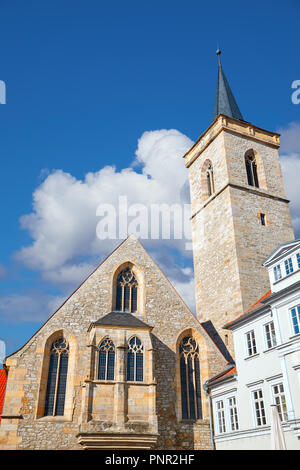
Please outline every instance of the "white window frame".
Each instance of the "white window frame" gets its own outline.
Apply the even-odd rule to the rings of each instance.
[[[228,423],[227,428],[230,429],[230,432],[234,432],[239,430],[239,417],[238,412],[236,395],[231,395],[233,396],[228,397],[226,401],[227,409],[227,419]],[[233,416],[235,416],[234,421],[235,419],[234,427],[231,419],[231,410],[236,410],[234,411],[236,412],[233,411]],[[230,400],[234,400],[234,405],[230,405]]]
[[[265,344],[266,350],[272,349],[278,345],[276,332],[274,320],[270,320],[270,321],[266,323],[263,325],[264,335]],[[272,336],[270,333],[271,344],[272,342],[271,346],[268,345],[267,332],[267,327],[271,325],[272,323],[273,325],[274,332],[275,338],[275,345],[273,342]]]
[[[260,428],[267,425],[266,415],[266,411],[264,395],[262,387],[251,390],[251,398],[253,414],[254,424],[256,428]],[[256,401],[262,401],[263,405],[265,423],[258,424],[258,419],[256,411],[256,407],[255,405]],[[261,398],[257,399],[256,400],[253,394],[261,392]],[[263,419],[261,414],[260,412],[261,421],[263,421]],[[261,412],[261,407],[260,410]]]
[[[291,307],[289,310],[290,321],[291,329],[292,336],[295,336],[300,334],[300,306],[298,303],[298,305]],[[292,317],[292,310],[296,309],[296,317],[298,321],[298,327],[299,331],[297,334],[294,329],[294,325]]]
[[[215,403],[215,419],[216,427],[215,425],[216,434],[221,435],[226,433],[227,426],[226,425],[226,421],[225,404],[225,400],[224,398],[222,399],[218,399]],[[220,418],[219,414],[221,413],[221,420],[223,421],[222,426],[222,430],[220,430]],[[222,407],[218,408],[218,403],[222,403]]]
[[[280,404],[279,402],[280,411],[278,410],[278,411],[280,417],[280,413],[282,417],[281,422],[286,422],[288,419],[288,412],[287,408],[286,395],[283,381],[279,381],[281,382],[272,383],[271,386],[271,392],[274,405],[276,405],[278,409],[278,405],[276,402],[276,396],[279,396]],[[275,394],[275,392],[274,388],[276,387],[280,387],[281,385],[283,390],[280,394]],[[285,404],[286,410],[285,408],[285,412],[283,408],[282,396],[284,396]]]
[[[284,259],[284,263],[286,275],[289,275],[293,273],[294,271],[293,261],[292,257],[290,257],[285,260]]]
[[[276,282],[282,279],[281,265],[279,264],[273,267],[273,269],[274,281]]]
[[[250,357],[252,357],[258,354],[257,351],[257,343],[256,339],[255,330],[253,329],[251,330],[246,332],[245,335],[246,352],[247,358]],[[251,352],[249,348],[248,335],[251,335],[252,333],[251,340],[251,350],[254,350],[254,348],[255,347],[255,352],[249,353]],[[253,345],[253,339],[254,341],[254,346]]]

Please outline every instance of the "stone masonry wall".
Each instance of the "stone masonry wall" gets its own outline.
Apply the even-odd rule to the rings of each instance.
[[[145,289],[141,310],[138,314],[142,320],[153,327],[151,334],[154,351],[154,376],[157,382],[156,391],[156,404],[158,424],[158,449],[177,449],[210,448],[207,400],[203,393],[203,420],[193,423],[181,423],[179,400],[178,338],[186,332],[192,332],[198,341],[200,353],[201,380],[203,384],[206,379],[225,368],[226,361],[171,285],[135,237],[131,236],[121,244],[73,294],[29,341],[25,346],[8,358],[7,363],[9,367],[8,384],[0,431],[0,449],[81,449],[76,437],[84,419],[83,412],[85,381],[90,373],[90,353],[89,340],[87,331],[91,323],[96,321],[112,310],[113,277],[117,268],[128,261],[134,264],[144,277]],[[44,353],[50,339],[56,337],[61,331],[70,344],[70,352],[65,417],[43,417],[40,399],[46,388]]]
[[[192,211],[192,224],[197,315],[201,321],[211,320],[233,355],[233,347],[231,334],[223,330],[222,326],[242,313],[269,289],[268,271],[260,265],[274,248],[281,243],[294,238],[289,209],[285,194],[277,148],[279,144],[278,136],[226,117],[220,116],[217,121],[186,155],[186,163],[189,169]],[[260,187],[256,188],[248,185],[244,156],[249,149],[253,149],[257,162]],[[215,191],[213,195],[205,198],[205,189],[203,185],[202,169],[207,160],[212,161]],[[266,226],[261,225],[260,213],[265,214]]]

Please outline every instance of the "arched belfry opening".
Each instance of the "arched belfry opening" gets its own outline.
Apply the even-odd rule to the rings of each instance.
[[[259,188],[259,184],[258,169],[257,160],[254,153],[253,149],[251,149],[246,152],[245,157],[245,163],[247,176],[247,180],[249,185],[252,186]]]

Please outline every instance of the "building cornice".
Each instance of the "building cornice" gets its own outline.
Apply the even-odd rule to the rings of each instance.
[[[186,167],[189,168],[192,164],[204,151],[219,134],[223,131],[243,137],[257,142],[261,142],[274,148],[278,149],[280,145],[279,138],[280,134],[260,128],[248,122],[229,117],[223,114],[220,114],[200,137],[184,156]]]
[[[256,195],[288,204],[290,201],[284,198],[263,192],[258,189],[254,189],[249,187],[246,187],[235,184],[228,182],[227,184],[222,187],[219,191],[215,193],[203,204],[201,208],[196,211],[191,217],[191,220],[206,207],[216,198],[222,193],[229,187],[233,189],[237,189],[246,192]]]

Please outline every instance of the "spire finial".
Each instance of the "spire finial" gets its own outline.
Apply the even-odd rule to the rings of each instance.
[[[224,73],[221,63],[220,57],[221,51],[218,44],[218,47],[216,53],[217,54],[219,67],[218,68],[218,77],[216,94],[214,110],[213,115],[213,122],[219,114],[222,114],[236,119],[243,120],[243,118],[231,90]]]
[[[219,46],[216,52],[216,54],[218,58],[218,63],[220,67],[221,65],[221,56],[220,58],[221,54],[221,49],[220,51]]]

